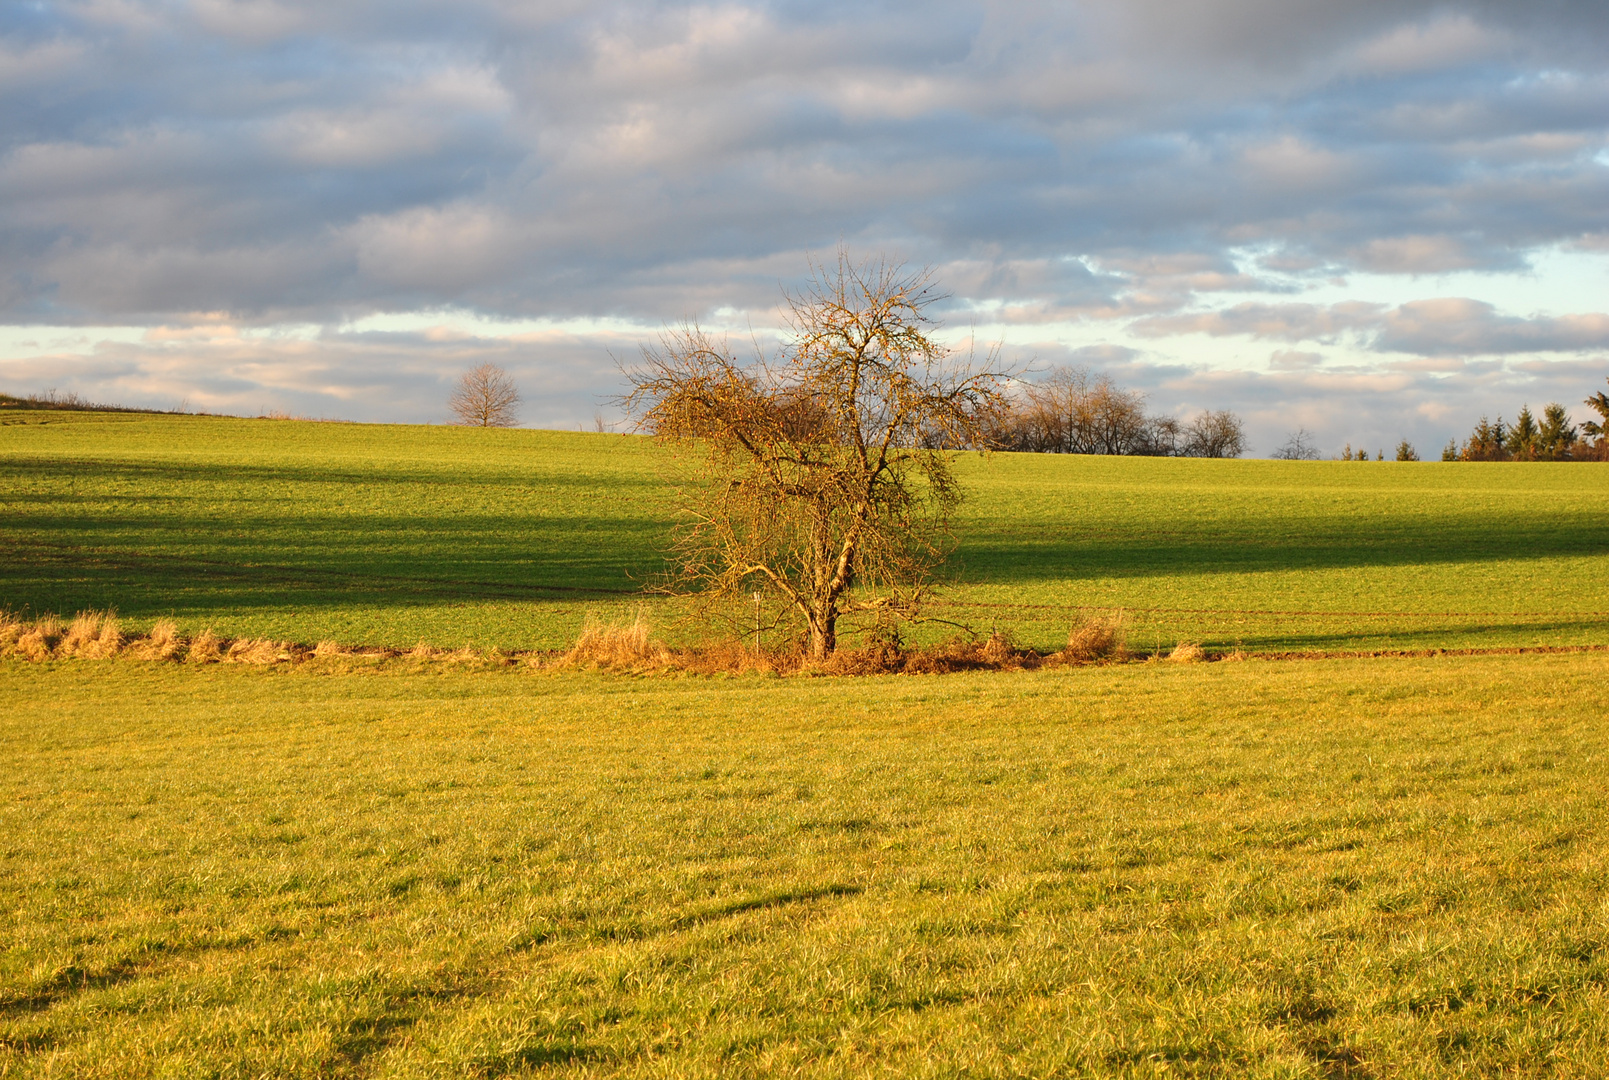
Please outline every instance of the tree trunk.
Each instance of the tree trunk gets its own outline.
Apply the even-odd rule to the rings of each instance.
[[[836,647],[836,610],[828,609],[810,622],[810,657],[815,660],[824,660],[834,652]]]

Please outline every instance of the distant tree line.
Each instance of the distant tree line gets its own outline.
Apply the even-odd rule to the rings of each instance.
[[[1600,391],[1583,401],[1598,414],[1600,420],[1583,422],[1579,427],[1572,424],[1563,405],[1554,402],[1545,406],[1540,422],[1525,405],[1512,424],[1506,424],[1500,415],[1494,423],[1483,416],[1465,441],[1450,440],[1442,453],[1442,461],[1520,461],[1609,460],[1609,396]]]
[[[1239,457],[1247,449],[1243,424],[1232,411],[1206,411],[1185,423],[1171,416],[1146,415],[1143,395],[1118,387],[1105,375],[1074,367],[1057,369],[1041,381],[1018,384],[1016,392],[992,416],[987,437],[991,445],[1003,450],[1044,453],[1222,458]]]
[[[1609,394],[1600,391],[1583,401],[1600,419],[1573,425],[1563,404],[1547,404],[1539,421],[1525,405],[1512,424],[1506,424],[1501,416],[1494,422],[1483,416],[1464,442],[1452,438],[1442,452],[1441,461],[1552,461],[1575,460],[1609,461]],[[1279,460],[1317,460],[1321,455],[1310,433],[1299,427],[1272,456]],[[1347,461],[1388,460],[1384,450],[1377,451],[1373,458],[1366,449],[1354,450],[1349,442],[1338,458]],[[1403,438],[1396,447],[1395,460],[1402,463],[1421,460],[1413,445]]]

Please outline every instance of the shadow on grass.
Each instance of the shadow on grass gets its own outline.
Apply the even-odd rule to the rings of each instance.
[[[672,929],[680,929],[711,922],[749,912],[821,900],[859,895],[864,891],[860,886],[834,884],[819,888],[772,891],[761,895],[723,903],[702,911],[682,916],[674,921]]]
[[[317,612],[360,606],[379,607],[631,595],[663,565],[657,549],[663,527],[651,514],[658,482],[637,475],[495,466],[328,468],[298,465],[230,465],[28,457],[0,459],[0,488],[7,492],[8,510],[0,536],[9,557],[0,562],[0,604],[37,612],[113,606],[133,618],[181,609],[232,615],[267,608]]]
[[[1129,531],[1071,532],[1061,536],[1017,537],[981,529],[964,538],[951,565],[951,575],[975,584],[1032,584],[1049,580],[1227,574],[1446,565],[1609,555],[1609,533],[1596,515],[1580,514],[1538,525],[1517,514],[1514,521],[1493,521],[1487,518],[1423,520],[1421,528],[1369,529],[1343,519],[1310,519],[1303,521],[1253,521],[1241,530],[1204,525],[1200,530],[1163,532],[1140,525]]]
[[[120,985],[138,977],[142,966],[126,958],[95,972],[75,965],[63,967],[48,978],[36,984],[29,990],[0,998],[0,1014],[41,1011],[76,995]]]

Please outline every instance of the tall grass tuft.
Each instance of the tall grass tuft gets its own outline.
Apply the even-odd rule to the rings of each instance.
[[[179,637],[177,625],[171,620],[162,620],[154,624],[142,645],[142,655],[155,660],[169,660],[176,659],[183,645],[182,641]]]
[[[588,613],[576,641],[564,658],[567,664],[605,667],[635,667],[663,665],[669,658],[669,653],[663,646],[651,640],[649,624],[640,609],[629,624],[606,623]]]
[[[186,659],[193,663],[218,662],[222,657],[221,641],[209,627],[203,629],[190,643]]]
[[[78,613],[56,648],[56,655],[63,657],[75,656],[90,659],[112,657],[120,652],[125,642],[117,616],[112,612],[99,612],[91,610]]]
[[[1059,655],[1065,663],[1084,664],[1127,659],[1122,612],[1109,615],[1091,615],[1081,624],[1070,631],[1067,643]]]
[[[18,639],[16,646],[16,653],[32,661],[42,661],[50,658],[53,650],[61,639],[63,632],[62,624],[56,616],[52,614],[41,617],[32,626],[25,629]]]
[[[1201,647],[1197,644],[1189,642],[1178,642],[1167,658],[1169,662],[1177,663],[1194,663],[1203,661],[1207,658]]]
[[[18,618],[8,611],[0,610],[0,657],[13,655],[17,650],[17,643],[27,630],[27,626]]]
[[[288,654],[288,645],[268,639],[238,639],[230,643],[222,658],[227,662],[257,665],[270,665],[282,660],[287,660],[291,658]]]
[[[56,647],[56,654],[61,657],[84,656],[93,656],[94,647],[101,634],[103,614],[95,611],[81,611],[74,618]]]

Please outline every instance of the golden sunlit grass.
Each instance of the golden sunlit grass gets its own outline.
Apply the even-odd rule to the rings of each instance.
[[[1105,665],[925,678],[641,677],[525,666],[387,668],[0,661],[0,1070],[28,1076],[776,1076],[1598,1076],[1609,1052],[1609,835],[1603,777],[1609,704],[1600,654],[1399,660]]]

